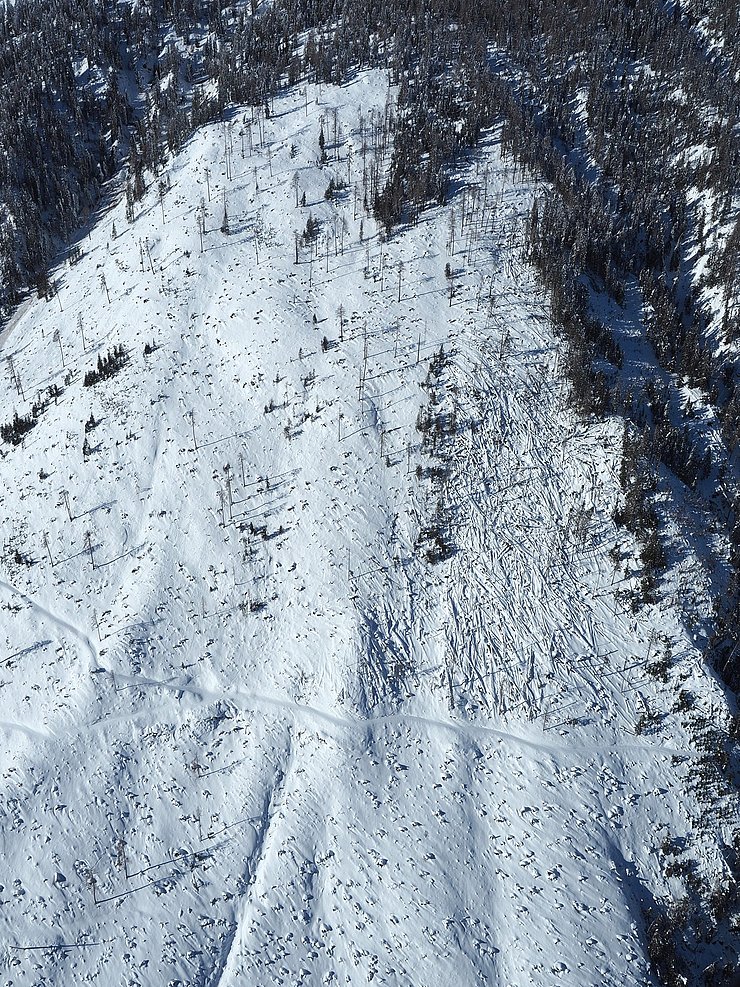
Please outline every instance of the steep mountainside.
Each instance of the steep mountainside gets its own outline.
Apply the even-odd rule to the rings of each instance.
[[[619,985],[729,983],[738,962],[736,736],[731,695],[703,658],[714,593],[711,530],[690,490],[677,482],[660,502],[662,564],[619,520],[631,504],[652,505],[651,490],[634,493],[634,435],[616,415],[583,416],[563,375],[573,350],[552,325],[557,306],[530,268],[533,205],[548,191],[520,172],[501,124],[480,130],[478,145],[449,168],[444,200],[397,227],[369,190],[392,189],[404,111],[394,74],[376,68],[339,85],[304,81],[263,104],[229,109],[224,122],[201,127],[136,199],[113,185],[110,203],[52,275],[57,293],[25,301],[4,331],[0,601],[0,775],[3,800],[0,961],[5,985],[120,983],[131,985],[366,984]]]
[[[712,605],[702,618],[701,643],[705,659],[732,691],[740,688],[740,544],[737,448],[740,431],[737,294],[740,283],[740,127],[738,17],[736,4],[640,0],[616,6],[597,0],[576,0],[564,17],[561,3],[421,0],[416,3],[294,0],[224,4],[219,0],[112,0],[74,5],[60,0],[4,0],[0,9],[0,314],[8,316],[30,286],[49,299],[59,288],[48,266],[97,204],[114,173],[124,179],[128,222],[151,184],[163,195],[165,162],[207,121],[223,121],[230,107],[247,103],[257,124],[274,110],[275,102],[290,87],[348,83],[359,70],[383,69],[397,89],[397,113],[372,122],[390,155],[382,174],[365,156],[347,184],[388,233],[455,195],[455,164],[492,127],[500,125],[503,155],[540,187],[526,224],[526,258],[538,267],[563,344],[562,368],[571,384],[570,401],[583,413],[629,421],[622,475],[626,498],[618,520],[641,541],[645,573],[639,599],[653,602],[663,574],[680,560],[682,539],[693,541],[689,555],[706,555]],[[687,495],[693,520],[672,540],[667,522]],[[243,128],[239,140],[252,143],[252,130]]]

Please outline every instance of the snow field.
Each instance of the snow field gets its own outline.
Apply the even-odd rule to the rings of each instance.
[[[130,985],[351,984],[635,985],[652,983],[645,955],[642,882],[657,897],[677,892],[654,849],[664,835],[690,834],[701,808],[686,786],[697,750],[677,715],[649,725],[671,707],[673,688],[645,668],[668,648],[702,703],[721,711],[724,701],[672,606],[630,608],[607,555],[619,537],[610,516],[619,495],[620,428],[577,421],[558,377],[559,351],[541,298],[515,247],[535,189],[511,176],[491,134],[459,169],[454,200],[386,240],[363,208],[362,170],[388,168],[379,128],[394,99],[383,73],[367,73],[344,88],[286,92],[267,117],[247,108],[197,133],[168,169],[161,201],[154,182],[129,224],[120,201],[90,230],[80,262],[59,272],[57,297],[27,304],[4,341],[27,398],[4,377],[5,408],[27,412],[33,397],[55,382],[63,389],[17,448],[3,445],[2,671],[0,675],[4,825],[0,967],[7,985],[118,983]],[[83,374],[118,343],[131,357],[115,377],[84,388]],[[695,838],[707,876],[723,869],[715,837],[708,829]],[[320,223],[316,245],[295,243],[311,215]],[[349,180],[332,202],[323,196],[330,178]],[[328,160],[319,162],[322,119]]]

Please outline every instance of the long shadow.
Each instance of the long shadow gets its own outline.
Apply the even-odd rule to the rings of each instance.
[[[102,562],[96,560],[95,568],[99,569],[107,566],[131,556],[141,551],[146,547],[146,543],[142,544],[143,545],[136,546],[116,557]]]
[[[136,630],[141,630],[145,631],[154,628],[159,624],[162,623],[164,618],[158,617],[147,618],[117,627],[109,630],[102,634],[103,640],[111,636]],[[117,688],[116,691],[122,691],[128,688],[133,688],[133,685]]]
[[[15,659],[21,658],[44,648],[51,644],[51,640],[47,639],[48,640],[39,641],[8,656],[1,661],[0,662],[0,666],[8,664]]]
[[[91,549],[93,553],[103,547],[100,543],[92,545],[90,547],[84,546],[79,552],[65,558],[57,559],[54,563],[55,566],[69,562],[79,558],[85,555],[89,556]]]
[[[71,520],[75,520],[92,515],[101,509],[109,510],[118,502],[115,500],[109,502],[105,502],[83,512],[75,514]],[[93,547],[99,547],[98,545]],[[95,448],[100,448],[99,446]]]
[[[238,438],[247,436],[257,431],[256,426],[243,432],[230,434],[222,437],[204,442],[199,442],[197,449],[206,448],[234,438]]]

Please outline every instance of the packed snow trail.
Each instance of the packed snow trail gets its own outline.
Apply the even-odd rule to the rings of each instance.
[[[70,634],[77,639],[88,653],[94,665],[98,662],[98,653],[88,635],[68,619],[53,612],[27,595],[20,589],[0,579],[0,591],[13,595],[17,595],[35,613],[42,623],[49,623],[56,625],[57,629]]]
[[[479,722],[426,717],[405,713],[371,714],[366,717],[338,715],[317,707],[271,696],[240,691],[215,691],[203,689],[191,681],[186,682],[160,681],[103,670],[111,673],[119,689],[123,682],[128,687],[157,689],[180,697],[186,694],[200,703],[229,705],[257,714],[261,711],[281,711],[288,714],[293,725],[313,727],[321,732],[328,730],[331,736],[350,734],[364,742],[372,743],[374,731],[386,726],[400,726],[417,727],[423,730],[439,730],[471,740],[480,737],[497,738],[509,744],[545,754],[602,755],[629,753],[653,756],[675,756],[696,757],[700,754],[694,750],[658,746],[654,744],[616,744],[602,748],[566,743],[559,744],[548,742],[534,730],[527,736],[489,726]],[[104,729],[110,721],[119,721],[122,717],[112,716],[79,729]]]

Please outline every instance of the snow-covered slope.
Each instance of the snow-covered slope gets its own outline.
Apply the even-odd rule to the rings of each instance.
[[[533,193],[499,160],[495,133],[460,168],[451,203],[385,240],[363,207],[363,171],[383,173],[382,124],[394,98],[385,76],[366,73],[344,88],[293,91],[257,120],[249,108],[199,133],[152,187],[129,224],[121,201],[89,231],[80,261],[57,271],[58,294],[21,309],[1,345],[13,368],[0,384],[7,420],[59,385],[20,446],[2,445],[0,673],[2,829],[0,966],[3,984],[358,984],[649,985],[646,908],[681,893],[680,876],[666,876],[666,840],[677,840],[696,862],[697,880],[711,885],[725,874],[722,820],[701,815],[696,773],[707,757],[676,697],[691,695],[691,716],[724,722],[726,702],[671,605],[631,606],[640,568],[616,576],[609,552],[635,553],[610,518],[619,496],[620,426],[578,421],[558,380],[558,348],[535,284],[516,252]],[[130,356],[118,373],[87,387],[83,376],[118,345]],[[315,243],[297,242],[311,215],[319,223]],[[330,180],[347,187],[325,199]]]

